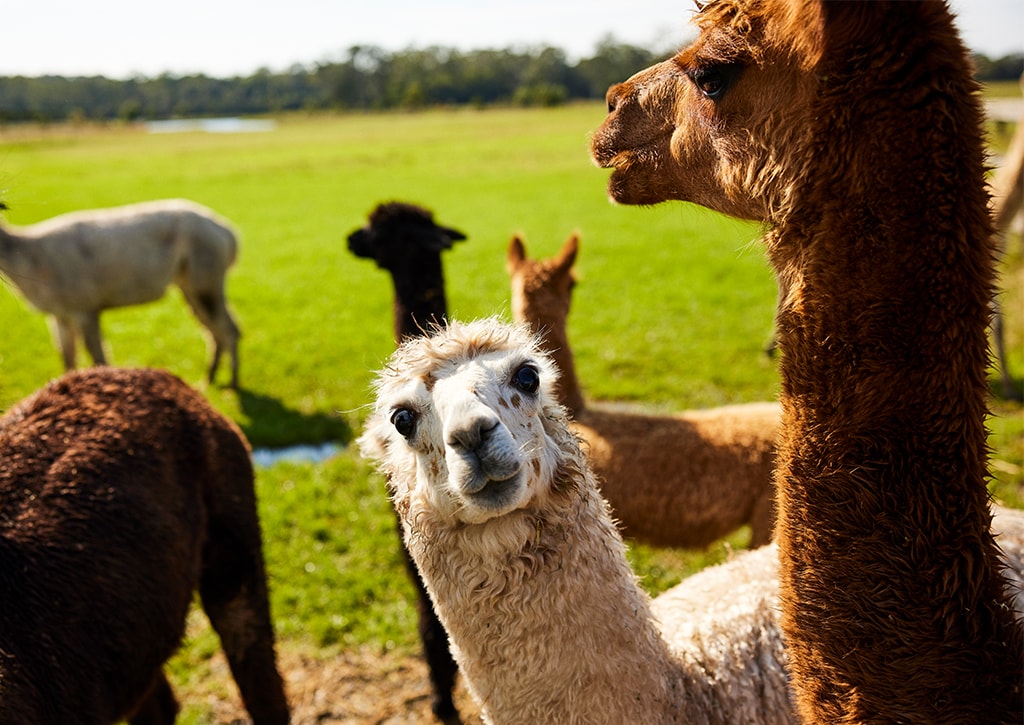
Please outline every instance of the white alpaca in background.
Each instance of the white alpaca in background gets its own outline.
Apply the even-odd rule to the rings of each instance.
[[[106,364],[99,322],[100,313],[106,309],[140,304],[160,299],[172,282],[178,286],[201,324],[211,332],[213,348],[208,377],[212,383],[222,354],[226,351],[231,357],[231,387],[238,388],[238,343],[240,332],[228,309],[224,289],[226,273],[237,257],[238,240],[228,222],[203,206],[184,200],[163,200],[107,209],[72,212],[32,225],[16,228],[0,225],[0,272],[20,291],[31,305],[51,316],[66,371],[76,366],[76,339],[81,336],[94,364]]]

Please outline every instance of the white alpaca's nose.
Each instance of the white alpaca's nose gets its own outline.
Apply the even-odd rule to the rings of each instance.
[[[477,413],[460,422],[456,426],[449,430],[446,441],[448,445],[457,448],[462,448],[473,453],[486,443],[487,439],[500,423],[495,415],[486,413]]]

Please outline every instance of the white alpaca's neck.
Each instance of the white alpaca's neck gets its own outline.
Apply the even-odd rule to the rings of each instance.
[[[407,539],[454,646],[453,651],[471,687],[493,723],[579,722],[652,723],[668,722],[678,715],[683,698],[683,673],[652,621],[648,596],[638,587],[624,554],[624,545],[607,512],[606,506],[591,482],[580,490],[571,492],[565,506],[533,511],[525,510],[482,526],[453,528],[434,526],[425,517]]]

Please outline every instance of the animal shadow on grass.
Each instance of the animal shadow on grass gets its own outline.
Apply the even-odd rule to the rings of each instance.
[[[286,407],[275,397],[242,388],[238,392],[240,410],[245,414],[246,420],[239,423],[253,447],[280,447],[304,444],[316,444],[330,441],[345,446],[353,439],[353,432],[347,421],[338,413],[306,413]]]

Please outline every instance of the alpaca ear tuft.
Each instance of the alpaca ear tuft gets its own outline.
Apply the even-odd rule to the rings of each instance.
[[[563,246],[558,261],[558,265],[559,269],[566,270],[570,269],[575,263],[578,254],[580,241],[580,236],[578,232],[573,232]]]
[[[509,274],[513,274],[516,268],[526,261],[526,252],[524,243],[519,235],[514,235],[510,241],[506,261],[506,267]]]

